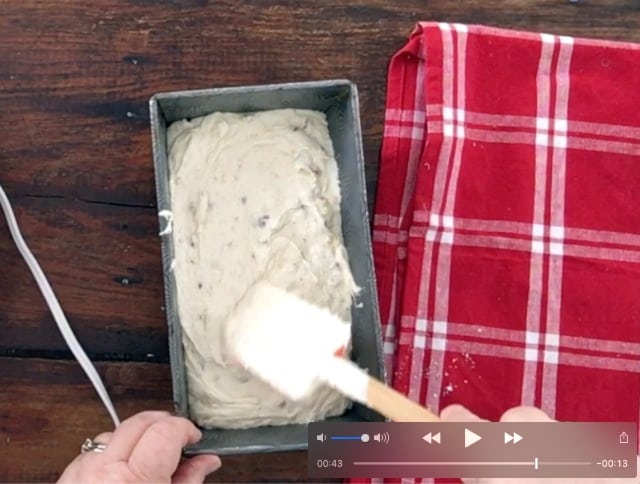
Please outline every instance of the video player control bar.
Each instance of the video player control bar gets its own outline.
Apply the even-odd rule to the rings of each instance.
[[[552,422],[502,423],[476,422],[470,423],[314,423],[309,425],[309,476],[320,478],[371,477],[523,477],[557,478],[618,477],[636,477],[638,440],[636,423],[582,423]]]

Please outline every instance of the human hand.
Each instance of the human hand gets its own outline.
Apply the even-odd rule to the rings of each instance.
[[[182,460],[182,450],[186,445],[195,443],[201,439],[202,435],[195,425],[186,419],[170,415],[168,412],[154,411],[146,411],[135,415],[121,423],[115,431],[101,434],[95,438],[93,442],[107,444],[103,452],[89,452],[81,454],[70,463],[58,481],[59,484],[100,483],[202,483],[207,475],[221,467],[221,461],[217,455],[200,455]]]
[[[504,413],[500,419],[500,422],[553,422],[554,420],[541,410],[533,407],[526,407],[522,406],[513,408]],[[461,405],[452,405],[442,410],[440,417],[443,422],[486,422],[487,420],[482,419]],[[546,484],[552,481],[550,479],[540,478],[522,478],[518,479],[508,478],[465,478],[461,480],[466,484]],[[553,479],[552,482],[560,484],[609,484],[638,483],[637,478],[601,478],[587,479],[583,478],[575,479],[565,478],[567,479]],[[640,471],[640,455],[638,458],[638,468]]]

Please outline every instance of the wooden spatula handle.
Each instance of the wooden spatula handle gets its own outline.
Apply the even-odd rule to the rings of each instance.
[[[367,401],[368,406],[392,421],[401,422],[440,422],[439,417],[427,409],[416,403],[397,391],[372,378],[369,378]]]

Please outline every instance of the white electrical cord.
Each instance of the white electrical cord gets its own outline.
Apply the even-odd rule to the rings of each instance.
[[[40,266],[25,242],[22,236],[9,200],[0,184],[0,204],[5,215],[11,235],[19,251],[32,273],[44,297],[58,327],[67,345],[95,388],[112,419],[116,428],[120,422],[113,404],[103,383],[98,373],[75,336],[53,291]]]

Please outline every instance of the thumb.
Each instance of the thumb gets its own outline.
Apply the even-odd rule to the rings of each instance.
[[[508,410],[504,413],[500,419],[501,422],[553,422],[554,420],[550,418],[547,414],[540,409],[533,407],[522,406],[518,407],[515,407]]]
[[[222,464],[220,459],[217,455],[207,454],[192,457],[181,462],[173,476],[172,482],[175,484],[186,484],[203,483],[205,478],[211,473],[214,472],[220,468]]]
[[[486,422],[486,420],[482,419],[470,411],[465,407],[461,405],[457,404],[453,404],[443,409],[440,414],[440,417],[443,422]]]

